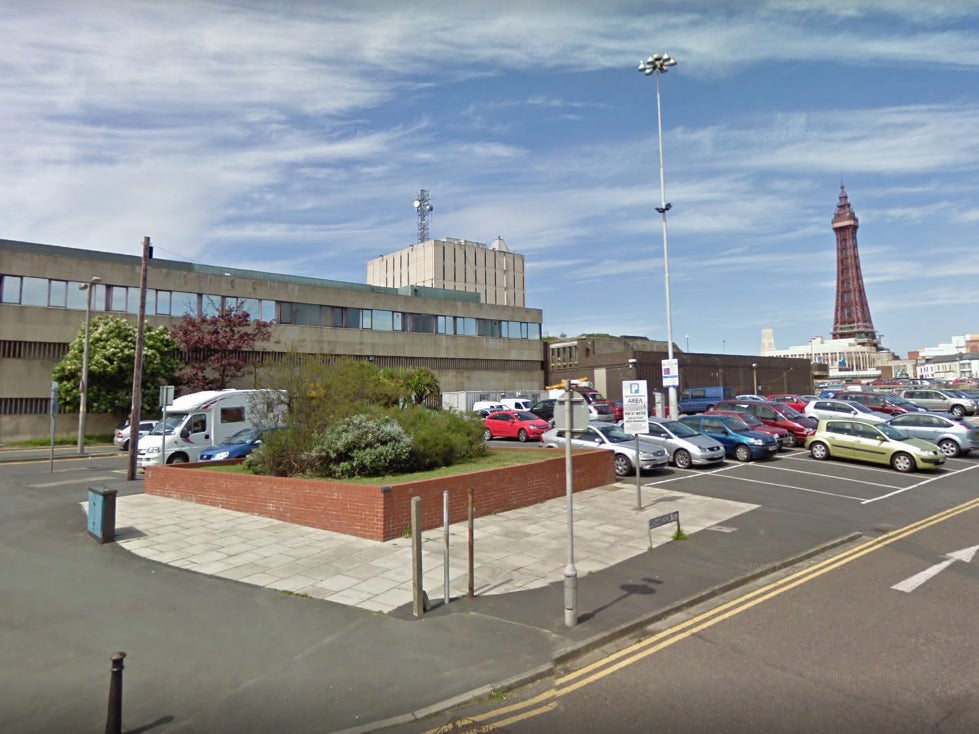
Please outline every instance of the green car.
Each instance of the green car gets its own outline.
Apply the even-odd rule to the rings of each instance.
[[[912,436],[887,424],[873,424],[852,419],[822,418],[819,422],[816,432],[806,440],[805,445],[814,459],[840,458],[887,465],[900,472],[911,472],[917,469],[934,469],[945,462],[945,455],[935,444]]]

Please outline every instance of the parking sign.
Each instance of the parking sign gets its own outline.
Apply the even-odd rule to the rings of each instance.
[[[648,434],[648,393],[646,380],[627,380],[622,382],[623,404],[623,428],[627,433],[640,434]]]

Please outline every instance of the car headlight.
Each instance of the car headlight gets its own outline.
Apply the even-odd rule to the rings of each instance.
[[[146,453],[149,454],[158,454],[162,451],[161,450],[159,446],[152,446],[148,448],[147,447]]]
[[[209,460],[222,460],[228,458],[230,452],[226,450],[227,451],[222,451],[215,454],[209,457]]]
[[[641,460],[651,460],[657,457],[654,453],[644,451],[640,451],[639,456]]]
[[[754,445],[760,446],[765,444],[764,440],[759,438],[751,438],[750,442]]]

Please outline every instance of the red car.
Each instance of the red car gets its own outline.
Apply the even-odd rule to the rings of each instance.
[[[732,415],[741,419],[751,430],[769,434],[773,436],[779,443],[779,452],[788,446],[794,446],[795,442],[791,432],[784,428],[772,425],[768,425],[763,423],[751,413],[746,411],[728,410],[715,410],[705,411],[704,415],[715,414]]]
[[[530,412],[508,410],[491,413],[483,420],[485,428],[484,439],[488,441],[497,438],[515,438],[522,443],[531,439],[540,440],[541,435],[550,428],[549,423]]]
[[[811,398],[805,396],[794,394],[775,394],[766,396],[769,402],[774,402],[788,405],[798,411],[803,412],[805,407]]]

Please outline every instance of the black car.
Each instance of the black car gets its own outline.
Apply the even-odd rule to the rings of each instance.
[[[546,399],[537,402],[530,408],[530,412],[542,419],[550,422],[553,420],[555,399]]]

